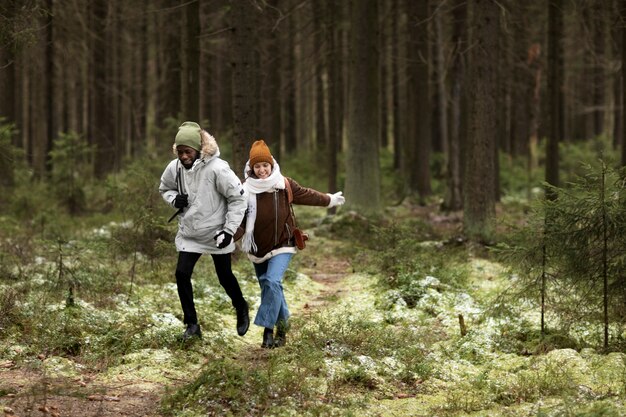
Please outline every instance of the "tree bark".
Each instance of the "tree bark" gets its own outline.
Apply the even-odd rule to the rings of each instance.
[[[145,18],[147,19],[146,28],[146,63],[145,86],[145,99],[144,97],[145,113],[144,118],[145,122],[144,129],[146,133],[146,140],[145,144],[147,156],[155,157],[157,154],[157,133],[156,129],[157,125],[158,81],[158,52],[156,18],[154,14],[150,14]]]
[[[186,93],[182,100],[184,104],[183,113],[183,119],[200,122],[199,118],[200,112],[199,105],[200,49],[200,34],[201,30],[199,16],[200,4],[200,0],[196,1],[188,2],[186,6],[186,19],[185,32],[183,38],[183,46],[185,53],[185,71],[182,75],[181,81],[184,85],[182,90]]]
[[[287,17],[287,29],[285,35],[282,39],[283,46],[282,49],[283,53],[281,81],[282,81],[282,100],[283,116],[282,123],[283,129],[282,148],[286,153],[290,153],[294,152],[297,146],[296,141],[297,134],[296,125],[296,98],[295,75],[295,61],[294,50],[295,26],[293,22],[293,16]],[[292,3],[288,0],[288,4]]]
[[[281,53],[280,46],[280,37],[284,30],[284,25],[281,25],[279,20],[280,16],[276,11],[279,10],[280,5],[278,0],[272,0],[267,2],[268,7],[265,7],[263,13],[264,14],[263,29],[266,34],[265,51],[261,58],[262,59],[263,79],[261,97],[261,109],[260,113],[261,119],[260,123],[262,135],[265,140],[277,159],[279,155],[281,131],[280,82],[281,84],[280,74]]]
[[[339,84],[338,75],[340,70],[339,65],[339,54],[337,38],[339,36],[336,32],[336,17],[338,12],[335,0],[326,0],[326,10],[324,26],[324,31],[326,42],[326,57],[328,77],[327,83],[328,111],[328,137],[327,156],[328,178],[328,192],[336,192],[338,188],[337,182],[338,168],[338,157],[341,128],[338,112],[339,103],[341,99],[341,85]],[[335,207],[328,210],[331,214],[335,212]]]
[[[472,1],[471,25],[473,32],[471,37],[470,62],[468,73],[468,95],[470,102],[468,114],[468,145],[466,155],[464,198],[464,232],[470,239],[485,242],[491,240],[495,231],[495,197],[493,188],[495,172],[494,153],[496,128],[494,115],[496,111],[495,104],[497,62],[494,53],[497,49],[497,38],[499,23],[499,7],[494,0],[476,0]]]
[[[465,74],[465,59],[464,52],[467,46],[467,32],[466,28],[467,16],[467,4],[465,0],[456,0],[453,6],[453,27],[452,40],[454,49],[450,73],[451,81],[450,114],[450,133],[447,178],[447,188],[443,208],[447,210],[459,210],[463,207],[461,152],[461,134],[465,131],[464,106],[463,95]]]
[[[314,115],[315,141],[314,149],[326,150],[328,143],[328,134],[326,125],[325,108],[326,97],[325,95],[324,76],[327,66],[323,32],[323,28],[322,17],[325,13],[325,9],[324,0],[313,0],[312,4],[313,28],[314,32],[313,39],[313,56],[319,57],[315,61],[314,69],[315,91],[314,97],[315,101]],[[324,151],[314,153],[322,157],[319,163],[322,163],[325,155]]]
[[[626,25],[622,25],[621,66],[622,85],[621,108],[621,113],[622,127],[621,131],[622,135],[621,140],[621,162],[622,166],[626,166]],[[621,11],[622,22],[626,22],[626,0],[622,0]]]
[[[378,37],[377,0],[356,0],[352,2],[351,21],[351,48],[349,68],[349,94],[348,145],[346,161],[346,203],[360,212],[372,214],[378,213],[380,209],[380,181],[378,125],[379,99],[378,95],[379,87]]]
[[[436,69],[435,73],[438,100],[437,101],[438,109],[437,113],[438,117],[437,121],[439,128],[439,134],[441,146],[441,151],[444,156],[444,165],[447,169],[447,162],[449,153],[448,116],[448,108],[447,110],[448,98],[446,85],[445,50],[445,43],[442,20],[443,19],[441,10],[434,11],[434,19],[436,39],[435,45]]]
[[[431,108],[429,102],[428,40],[428,0],[414,0],[407,2],[408,23],[408,72],[409,80],[408,87],[409,131],[406,150],[409,156],[408,171],[409,182],[408,187],[411,194],[417,194],[422,204],[424,199],[432,193],[431,185],[430,164],[431,137],[430,133],[431,117]]]
[[[257,88],[256,69],[254,65],[255,42],[254,21],[254,10],[247,2],[239,0],[231,0],[232,23],[231,28],[231,43],[233,76],[232,80],[233,94],[233,148],[232,163],[233,168],[238,175],[243,176],[243,168],[248,158],[249,147],[256,138],[256,110],[255,93]]]
[[[109,31],[107,23],[108,17],[108,2],[104,0],[93,0],[92,5],[92,12],[91,16],[94,33],[91,50],[93,54],[92,75],[93,88],[91,89],[90,124],[90,135],[96,147],[95,173],[98,178],[102,178],[111,171],[114,165],[115,155],[114,144],[112,134],[114,123],[111,113],[111,93],[108,74],[111,69],[109,51],[107,41]]]
[[[562,10],[563,4],[562,0],[550,0],[548,7],[548,57],[549,61],[548,70],[548,93],[550,104],[549,118],[550,122],[550,134],[548,138],[546,152],[546,168],[545,179],[547,183],[559,187],[559,144],[563,139],[563,72],[562,51],[563,23]],[[550,192],[547,197],[555,197]]]
[[[594,47],[593,60],[593,132],[595,137],[604,133],[604,118],[606,105],[605,100],[605,84],[606,76],[603,61],[606,59],[605,54],[605,32],[607,25],[605,18],[605,5],[610,2],[593,2],[592,10],[593,26],[593,49]]]
[[[0,102],[0,117],[5,117],[8,122],[16,123],[17,119],[16,92],[16,58],[15,54],[16,46],[14,41],[5,41],[0,46],[0,91],[2,91],[3,98]],[[15,14],[16,2],[10,1],[3,1],[2,9],[8,22],[13,20]],[[0,32],[4,30],[9,29],[0,29]]]
[[[400,8],[398,4],[399,0],[392,0],[390,13],[391,15],[391,54],[392,56],[390,68],[391,74],[391,96],[392,128],[393,134],[392,138],[393,148],[393,166],[396,171],[403,172],[401,169],[401,128],[404,124],[399,123],[402,116],[400,108],[400,96],[401,92],[400,81],[400,69],[399,60],[400,62],[399,51],[402,49],[398,47],[400,41],[399,28],[399,21],[401,17]]]

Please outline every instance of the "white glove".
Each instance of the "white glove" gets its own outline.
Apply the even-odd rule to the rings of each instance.
[[[336,206],[343,205],[345,202],[345,197],[342,196],[342,191],[332,194],[328,193],[326,194],[330,196],[330,202],[328,206],[326,207],[331,208]]]

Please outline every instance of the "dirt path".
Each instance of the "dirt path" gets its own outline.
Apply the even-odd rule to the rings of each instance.
[[[98,416],[107,417],[111,416],[155,417],[159,415],[155,412],[149,410],[155,410],[164,387],[143,381],[138,381],[132,384],[126,383],[107,385],[95,382],[86,374],[76,378],[48,377],[40,371],[30,371],[22,368],[4,369],[0,374],[0,384],[3,388],[1,406],[5,417],[42,416],[60,417],[69,416],[93,417]]]
[[[315,298],[312,299],[303,306],[304,309],[316,308],[324,306],[332,302],[342,295],[343,289],[342,280],[346,277],[346,272],[351,266],[347,260],[337,259],[327,257],[323,257],[313,270],[306,272],[312,280],[323,285],[322,289]]]

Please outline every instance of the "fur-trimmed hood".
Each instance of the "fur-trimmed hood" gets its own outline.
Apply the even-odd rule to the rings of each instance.
[[[219,157],[220,155],[219,147],[217,143],[215,138],[205,130],[201,130],[201,150],[200,159],[210,159],[214,157]],[[176,143],[174,143],[172,147],[173,152],[177,157]]]

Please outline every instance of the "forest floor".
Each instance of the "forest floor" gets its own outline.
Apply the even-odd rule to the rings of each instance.
[[[6,417],[49,416],[111,417],[115,416],[150,417],[159,416],[160,400],[165,393],[190,380],[199,367],[195,364],[182,372],[187,378],[179,376],[167,376],[163,379],[153,377],[149,372],[147,377],[141,372],[123,372],[119,375],[103,374],[82,367],[66,359],[58,357],[48,358],[43,353],[29,364],[17,364],[13,361],[0,362],[0,407]],[[342,282],[350,268],[349,259],[336,256],[328,251],[327,256],[317,257],[315,261],[304,259],[302,271],[319,284],[313,297],[290,307],[293,316],[304,315],[335,302],[347,291]],[[248,334],[241,341],[238,354],[234,356],[239,361],[249,364],[267,359],[268,351],[260,348],[261,333],[252,323]],[[255,312],[250,310],[251,322]],[[314,247],[316,243],[308,243]]]
[[[294,325],[288,336],[288,347],[270,350],[261,349],[262,329],[252,324],[244,338],[236,336],[234,313],[215,279],[201,279],[213,269],[209,258],[196,268],[194,285],[204,338],[185,345],[174,340],[184,330],[176,314],[179,306],[170,266],[161,268],[134,290],[134,303],[122,302],[114,308],[134,312],[126,316],[108,312],[98,315],[90,304],[81,305],[82,322],[110,329],[97,334],[92,329],[65,330],[50,318],[50,328],[64,330],[57,340],[76,333],[88,341],[83,352],[112,345],[111,358],[92,358],[35,351],[29,346],[46,346],[28,339],[39,334],[32,329],[18,341],[0,341],[0,408],[6,417],[74,416],[191,417],[219,415],[358,415],[382,417],[410,416],[626,416],[626,355],[620,352],[605,354],[590,348],[578,349],[557,342],[541,351],[529,352],[537,321],[536,312],[509,303],[510,313],[489,314],[497,295],[510,280],[501,264],[482,256],[484,247],[467,245],[460,236],[461,214],[443,214],[434,206],[406,206],[388,214],[409,220],[409,229],[397,229],[391,223],[386,230],[367,230],[363,240],[380,233],[375,243],[390,246],[373,251],[345,250],[353,242],[330,240],[332,233],[311,227],[312,238],[292,262],[285,278],[285,292]],[[251,308],[252,321],[259,302],[258,285],[248,261],[235,254],[233,266]],[[403,292],[380,284],[392,273],[377,265],[393,266],[403,257],[416,259],[418,270],[411,272]],[[119,329],[139,329],[125,345],[118,335],[129,336]],[[455,257],[457,248],[469,255],[459,264]],[[453,285],[462,270],[467,272],[462,285]],[[465,315],[467,335],[457,317]],[[397,235],[403,230],[416,231],[415,236]]]

